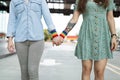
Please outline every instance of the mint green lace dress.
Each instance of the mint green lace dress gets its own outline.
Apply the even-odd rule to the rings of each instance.
[[[109,6],[105,9],[101,6],[97,5],[95,2],[88,0],[87,4],[86,5],[86,11],[82,14],[83,16],[83,20],[80,30],[79,35],[78,42],[76,46],[75,52],[75,56],[79,59],[86,60],[95,60],[108,59],[113,58],[113,55],[110,49],[110,39],[111,41],[110,31],[108,23],[106,16],[107,12],[114,9],[115,7],[114,2],[113,4],[113,0],[109,0]],[[77,10],[77,8],[78,0],[76,1],[75,10]]]

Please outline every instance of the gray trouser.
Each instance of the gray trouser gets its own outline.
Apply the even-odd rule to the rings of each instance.
[[[18,42],[15,43],[16,50],[16,54],[17,53],[20,64],[21,70],[21,79],[24,80],[39,80],[39,73],[38,75],[39,71],[39,63],[43,52],[44,46],[44,41],[42,40],[38,41],[32,41]]]

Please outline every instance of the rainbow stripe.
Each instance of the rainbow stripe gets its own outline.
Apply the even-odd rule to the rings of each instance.
[[[59,35],[64,38],[65,38],[65,37],[68,33],[65,31],[64,31]]]
[[[52,34],[52,39],[58,36],[58,35],[55,29],[49,32]]]

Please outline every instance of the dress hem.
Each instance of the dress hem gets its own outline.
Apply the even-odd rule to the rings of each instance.
[[[113,57],[105,57],[97,59],[91,58],[89,58],[85,59],[84,57],[84,59],[75,55],[76,58],[82,60],[92,60],[97,61],[105,59],[113,59]]]

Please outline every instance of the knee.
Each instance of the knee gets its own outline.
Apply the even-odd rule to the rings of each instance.
[[[82,70],[83,73],[86,74],[90,74],[91,72],[91,67],[83,67]]]
[[[32,76],[30,77],[34,76],[33,77],[38,76],[38,68],[35,66],[29,66],[28,69],[29,76]]]
[[[26,65],[21,65],[21,71],[23,72],[27,72],[28,70],[28,69]]]
[[[104,71],[100,70],[96,70],[95,73],[96,76],[98,77],[102,77],[104,75]]]

